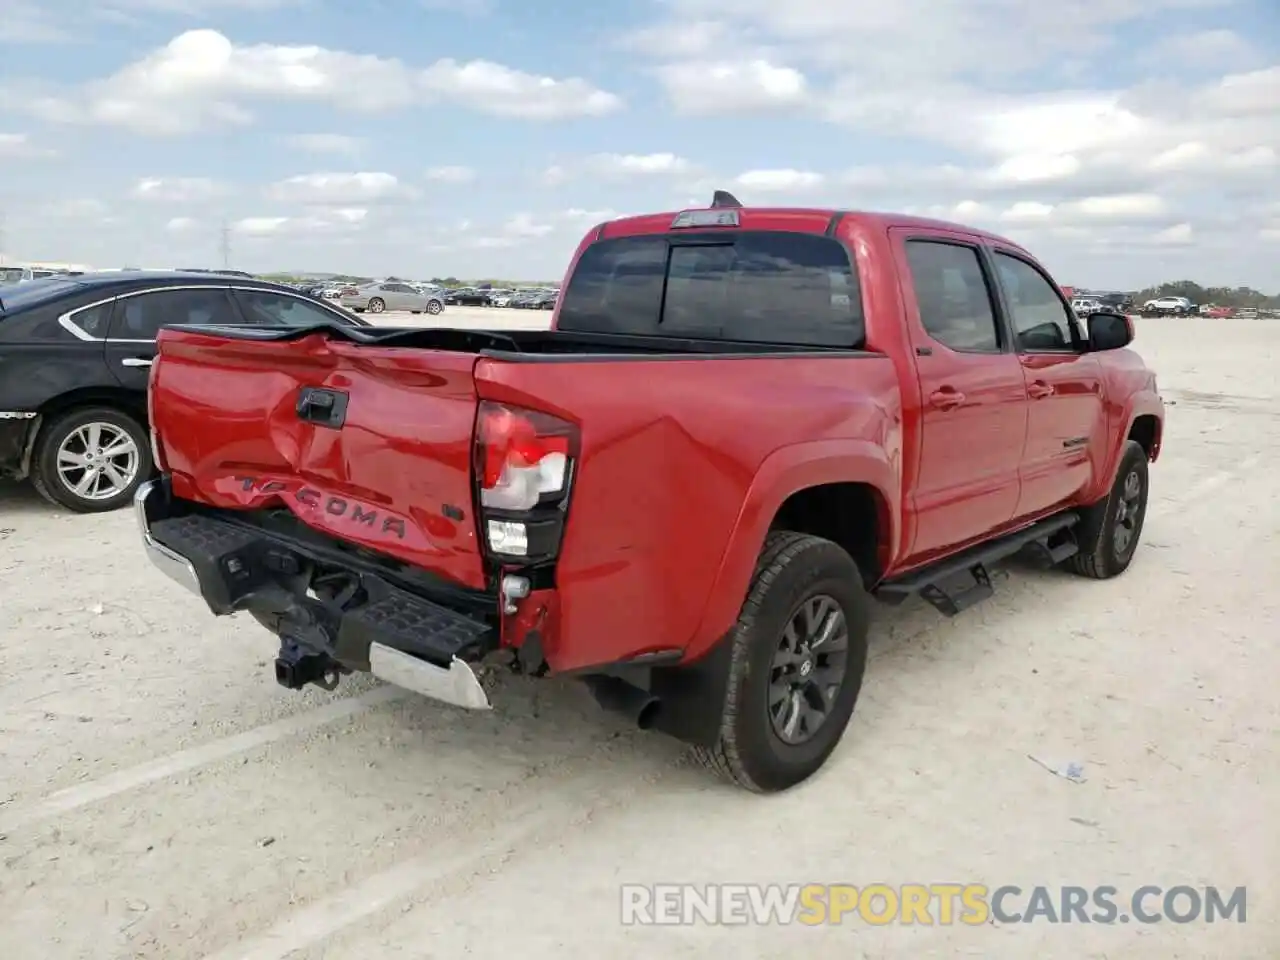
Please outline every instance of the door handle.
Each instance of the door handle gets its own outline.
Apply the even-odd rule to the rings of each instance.
[[[1029,385],[1027,389],[1028,396],[1032,399],[1040,399],[1052,396],[1055,392],[1054,387],[1041,380],[1036,380]]]
[[[122,366],[129,367],[151,367],[154,359],[138,357],[127,357],[121,360]]]
[[[944,387],[932,392],[929,397],[930,404],[934,407],[941,410],[949,410],[961,406],[965,401],[965,395],[949,387]]]

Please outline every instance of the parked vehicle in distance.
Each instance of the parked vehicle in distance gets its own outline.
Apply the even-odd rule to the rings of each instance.
[[[1183,297],[1168,296],[1145,301],[1142,312],[1155,314],[1166,313],[1181,315],[1191,313],[1195,308],[1191,301]]]
[[[31,481],[39,493],[52,502],[82,513],[112,510],[128,504],[139,484],[153,475],[153,461],[148,436],[147,388],[158,329],[167,324],[218,324],[269,327],[364,324],[344,312],[275,284],[203,273],[106,272],[39,280],[0,288],[0,472],[1,477]]]
[[[1132,311],[1134,304],[1131,294],[1119,292],[1109,292],[1090,296],[1098,301],[1106,308],[1126,313]]]
[[[1104,309],[1103,305],[1098,299],[1079,297],[1071,299],[1071,307],[1077,317],[1084,317],[1091,313],[1098,312]]]
[[[36,280],[49,278],[58,275],[58,271],[51,269],[16,266],[0,266],[0,286],[4,286]]]
[[[603,707],[689,742],[704,763],[752,791],[781,791],[817,772],[845,733],[863,682],[872,598],[891,603],[919,594],[950,617],[993,592],[989,566],[1017,552],[1098,580],[1123,574],[1135,555],[1148,501],[1148,466],[1160,454],[1164,411],[1154,375],[1133,350],[1130,318],[1102,311],[1081,324],[1047,271],[1022,246],[985,231],[919,218],[845,211],[747,208],[720,192],[710,208],[624,218],[594,226],[573,255],[550,330],[336,329],[258,333],[176,327],[163,331],[151,394],[161,479],[139,490],[137,516],[151,561],[221,615],[246,610],[281,639],[274,676],[294,690],[359,671],[465,708],[490,707],[471,664],[504,651],[519,672],[581,677]]]
[[[387,310],[406,311],[416,314],[438,315],[444,310],[445,300],[439,293],[427,293],[406,282],[376,282],[357,287],[347,287],[341,291],[339,302],[343,307],[358,313],[366,312],[380,314]]]
[[[458,288],[451,291],[446,295],[445,302],[451,305],[470,306],[492,306],[491,298],[489,293],[475,288]]]

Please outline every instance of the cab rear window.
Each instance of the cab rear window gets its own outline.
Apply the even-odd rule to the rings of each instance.
[[[864,345],[865,329],[858,275],[843,244],[830,237],[793,232],[753,231],[731,234],[716,233],[626,237],[598,241],[584,251],[562,297],[557,327],[569,331],[664,336],[857,349]]]

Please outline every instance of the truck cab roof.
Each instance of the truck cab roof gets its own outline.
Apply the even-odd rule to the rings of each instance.
[[[831,208],[801,207],[781,207],[711,206],[624,217],[600,223],[592,232],[591,240],[669,232],[685,226],[677,226],[677,219],[683,216],[734,212],[737,223],[718,224],[693,221],[687,228],[701,230],[734,229],[836,234],[844,227],[860,226],[866,229],[883,230],[893,227],[911,227],[967,234],[1021,250],[1021,245],[997,234],[960,223],[897,213]]]

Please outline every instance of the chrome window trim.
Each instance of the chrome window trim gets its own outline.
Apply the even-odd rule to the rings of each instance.
[[[141,289],[114,295],[81,306],[58,316],[57,323],[80,341],[95,343],[155,343],[154,339],[137,339],[102,337],[93,336],[76,324],[72,318],[78,314],[108,304],[138,296],[169,291],[202,290],[242,291],[268,293],[292,298],[313,306],[317,305],[318,301],[290,291],[239,284],[222,285],[208,284],[184,284]],[[319,307],[350,325],[352,320],[345,314],[320,302]]]

